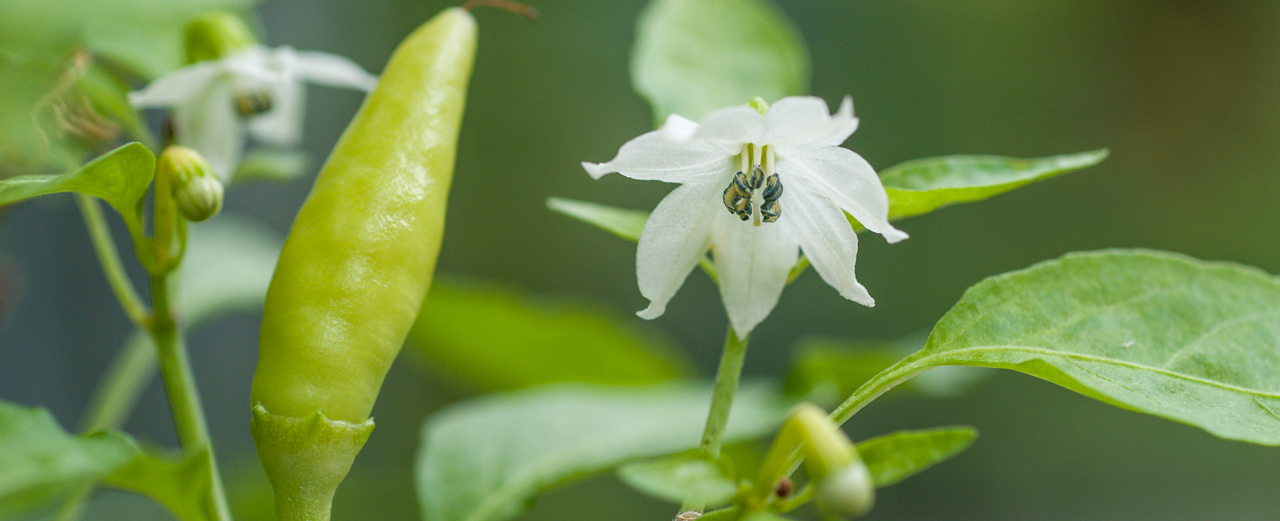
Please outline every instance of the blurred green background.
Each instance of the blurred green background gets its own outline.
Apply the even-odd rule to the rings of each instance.
[[[891,246],[875,235],[863,235],[857,273],[878,304],[868,309],[844,300],[811,272],[789,287],[773,315],[756,329],[746,366],[748,376],[781,375],[795,340],[812,333],[852,339],[885,339],[926,330],[977,280],[1074,251],[1116,247],[1158,248],[1280,272],[1280,3],[1271,1],[913,0],[896,2],[779,1],[803,33],[813,56],[812,92],[834,103],[852,94],[861,128],[846,144],[880,169],[914,158],[961,152],[1033,157],[1109,147],[1113,154],[1102,165],[972,204],[897,223],[912,239]],[[543,15],[536,24],[497,10],[479,10],[480,46],[463,128],[440,271],[513,283],[536,293],[574,296],[626,317],[646,304],[635,285],[634,245],[544,209],[547,196],[561,196],[650,210],[672,186],[611,176],[593,183],[577,163],[609,160],[624,141],[651,128],[652,114],[628,84],[628,57],[641,0],[559,1],[533,2]],[[1025,376],[1002,372],[959,398],[887,400],[870,407],[846,426],[855,439],[904,428],[961,423],[976,425],[982,433],[974,447],[949,462],[882,492],[870,519],[1274,519],[1280,515],[1280,450],[1218,440],[1201,431],[1106,406]],[[57,196],[8,209],[0,222],[0,263],[21,275],[25,293],[0,331],[0,399],[49,407],[65,426],[75,425],[98,376],[129,328],[103,279],[70,196]],[[335,503],[335,519],[418,519],[410,475],[419,424],[429,412],[472,391],[404,360],[393,368],[374,413],[379,426]],[[269,0],[257,8],[269,44],[341,53],[376,73],[400,38],[450,3],[428,1]],[[249,313],[193,331],[192,356],[223,464],[241,505],[269,505],[246,425],[259,315]],[[672,339],[706,375],[713,371],[726,320],[713,283],[694,272],[661,319],[639,325]],[[667,519],[675,507],[644,498],[606,475],[566,487],[540,499],[526,519]],[[284,233],[310,185],[310,176],[289,184],[249,184],[229,190],[225,212],[256,217]],[[318,167],[361,100],[352,92],[310,88],[305,147]],[[126,428],[147,441],[175,443],[162,391],[155,383]],[[100,496],[88,519],[141,519],[164,514],[145,500],[110,492]]]

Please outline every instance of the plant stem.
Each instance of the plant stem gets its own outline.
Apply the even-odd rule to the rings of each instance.
[[[140,327],[144,326],[147,316],[147,311],[128,276],[125,272],[115,245],[99,205],[92,197],[82,194],[76,194],[76,199],[82,214],[92,242],[108,282],[131,322]]]
[[[748,338],[739,339],[731,325],[726,334],[725,343],[715,381],[711,406],[699,449],[700,453],[714,460],[719,458],[722,444],[732,405],[739,383],[748,343]],[[681,513],[692,511],[701,512],[704,507],[703,503],[686,501],[681,508]]]
[[[863,384],[828,416],[837,425],[842,425],[855,414],[868,404],[894,387],[927,369],[931,366],[928,355],[918,352],[902,359],[879,373]],[[800,451],[796,451],[791,454],[788,476],[798,468],[803,459]]]
[[[212,521],[231,521],[231,516],[209,437],[207,426],[185,346],[169,305],[168,274],[156,274],[151,277],[152,296],[154,312],[148,328],[155,346],[162,378],[170,404],[176,431],[184,452],[188,454],[203,450],[209,451],[209,504],[205,506]]]
[[[738,387],[747,347],[747,338],[740,339],[730,326],[726,336],[725,343],[716,378],[710,410],[699,450],[712,458],[719,458],[722,441],[736,391]]]

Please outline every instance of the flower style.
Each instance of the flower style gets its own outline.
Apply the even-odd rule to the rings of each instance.
[[[129,102],[136,107],[172,107],[177,144],[191,147],[201,152],[224,182],[229,181],[242,157],[246,126],[253,137],[268,143],[286,146],[295,145],[300,141],[305,101],[304,80],[325,85],[371,91],[378,80],[347,58],[321,52],[300,52],[286,46],[271,49],[258,45],[252,45],[221,59],[198,62],[175,71],[153,82],[141,91],[130,93]]]
[[[801,249],[824,280],[848,299],[871,307],[875,302],[854,275],[858,239],[844,212],[892,243],[908,237],[888,223],[888,196],[873,168],[860,155],[839,146],[859,125],[848,96],[835,114],[829,114],[825,101],[815,97],[789,97],[778,101],[764,113],[746,105],[714,111],[698,123],[673,114],[661,128],[625,142],[614,159],[605,163],[582,163],[593,179],[614,172],[635,179],[681,183],[661,201],[644,226],[637,250],[637,274],[640,291],[651,303],[637,315],[648,320],[661,315],[669,301],[707,250],[712,249],[721,295],[734,331],[743,338],[774,309]]]

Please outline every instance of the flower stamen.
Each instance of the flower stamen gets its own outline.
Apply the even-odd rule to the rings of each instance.
[[[752,202],[751,200],[753,192],[748,180],[742,171],[738,171],[735,175],[733,179],[723,194],[723,201],[729,212],[738,215],[742,221],[747,221],[752,213]]]
[[[249,117],[269,111],[272,107],[272,100],[269,92],[262,90],[256,91],[242,91],[237,94],[235,99],[237,111],[244,117]]]
[[[729,185],[723,192],[723,203],[729,212],[738,216],[744,222],[754,217],[753,225],[759,227],[762,221],[766,223],[776,222],[781,213],[780,199],[783,189],[779,176],[776,172],[766,178],[765,171],[772,171],[774,158],[772,149],[767,145],[761,148],[761,162],[753,162],[754,145],[746,144],[740,156],[741,170],[735,173]],[[753,214],[753,207],[760,208],[760,214]],[[745,174],[750,170],[750,178]]]

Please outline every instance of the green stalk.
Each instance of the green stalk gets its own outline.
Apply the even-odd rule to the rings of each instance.
[[[208,433],[207,425],[188,358],[185,344],[180,336],[169,305],[168,273],[151,276],[151,284],[154,313],[148,329],[155,346],[163,383],[169,400],[176,431],[184,453],[191,453],[203,450],[209,451],[209,503],[206,508],[213,521],[231,521],[231,517]]]
[[[739,339],[731,325],[727,332],[723,351],[716,377],[710,410],[698,452],[713,460],[719,459],[722,444],[732,405],[739,383],[748,343],[748,338]],[[681,513],[702,511],[705,505],[700,502],[686,502],[681,506]]]
[[[77,193],[76,198],[82,214],[93,245],[109,284],[131,322],[140,327],[144,326],[147,316],[147,310],[123,268],[118,252],[99,205],[92,197]]]

